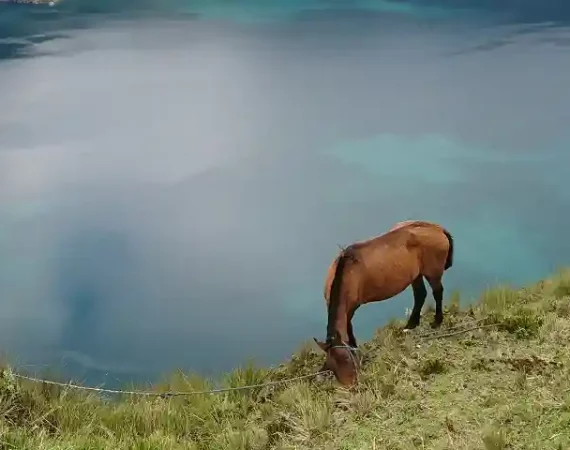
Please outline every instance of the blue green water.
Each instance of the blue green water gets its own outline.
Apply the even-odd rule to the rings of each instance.
[[[47,7],[0,3],[0,348],[14,362],[35,372],[48,365],[87,382],[114,384],[131,380],[150,380],[177,367],[212,374],[252,359],[264,364],[280,363],[305,340],[324,336],[326,315],[322,293],[326,269],[340,246],[381,233],[398,221],[413,218],[441,221],[455,235],[457,259],[444,280],[447,294],[458,288],[468,297],[497,282],[521,284],[537,280],[569,261],[570,194],[565,182],[570,161],[569,29],[570,9],[566,2],[524,2],[498,7],[487,1],[218,1],[98,1],[78,0]],[[361,341],[392,317],[402,317],[411,300],[410,291],[391,300],[362,308],[355,317],[355,333]]]

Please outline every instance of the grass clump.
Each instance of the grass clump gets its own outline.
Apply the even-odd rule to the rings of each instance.
[[[112,399],[66,388],[38,385],[16,378],[8,366],[0,372],[0,449],[44,450],[99,449],[130,450],[196,450],[227,449],[231,450],[340,449],[562,449],[570,448],[570,302],[570,271],[563,271],[535,285],[519,289],[502,286],[486,291],[479,300],[462,311],[458,293],[447,306],[444,324],[440,332],[450,336],[440,339],[424,338],[434,332],[429,327],[430,317],[423,318],[421,327],[408,334],[401,333],[402,322],[394,321],[376,332],[372,341],[362,344],[362,369],[357,386],[350,390],[339,387],[331,378],[302,380],[286,384],[262,386],[248,391],[181,397],[123,397]],[[259,368],[250,363],[226,375],[222,380],[225,387],[268,383],[318,371],[325,354],[305,344],[286,364],[272,368]],[[199,377],[179,372],[153,387],[158,391],[202,391],[215,387],[212,383]],[[463,327],[472,331],[451,336],[448,327]],[[484,328],[474,329],[474,324],[483,324]]]

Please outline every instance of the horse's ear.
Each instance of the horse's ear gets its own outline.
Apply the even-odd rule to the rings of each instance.
[[[328,348],[328,344],[324,342],[322,342],[313,337],[313,338],[316,343],[322,350],[326,352]]]

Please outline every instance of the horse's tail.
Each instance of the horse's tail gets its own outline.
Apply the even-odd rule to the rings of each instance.
[[[335,332],[335,321],[337,312],[340,305],[340,297],[344,272],[348,260],[356,262],[356,258],[354,251],[351,247],[348,247],[342,251],[338,258],[335,272],[331,283],[328,312],[327,335],[327,340],[333,339]]]
[[[453,266],[454,246],[454,240],[451,234],[445,229],[443,229],[443,232],[447,238],[449,242],[449,248],[444,268],[446,270]]]

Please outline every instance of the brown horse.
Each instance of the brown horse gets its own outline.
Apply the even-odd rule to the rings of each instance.
[[[435,319],[432,325],[433,329],[439,327],[443,320],[443,289],[442,279],[444,272],[452,266],[454,245],[452,236],[446,229],[436,223],[409,220],[395,224],[387,233],[368,240],[354,243],[342,251],[329,267],[325,283],[324,294],[328,309],[327,342],[315,341],[328,356],[321,370],[331,370],[342,385],[351,385],[356,381],[357,360],[353,354],[357,346],[352,327],[352,319],[356,310],[363,304],[386,300],[402,292],[411,284],[414,296],[414,306],[405,329],[413,329],[419,325],[421,313],[427,294],[424,277],[431,287],[436,305]]]

